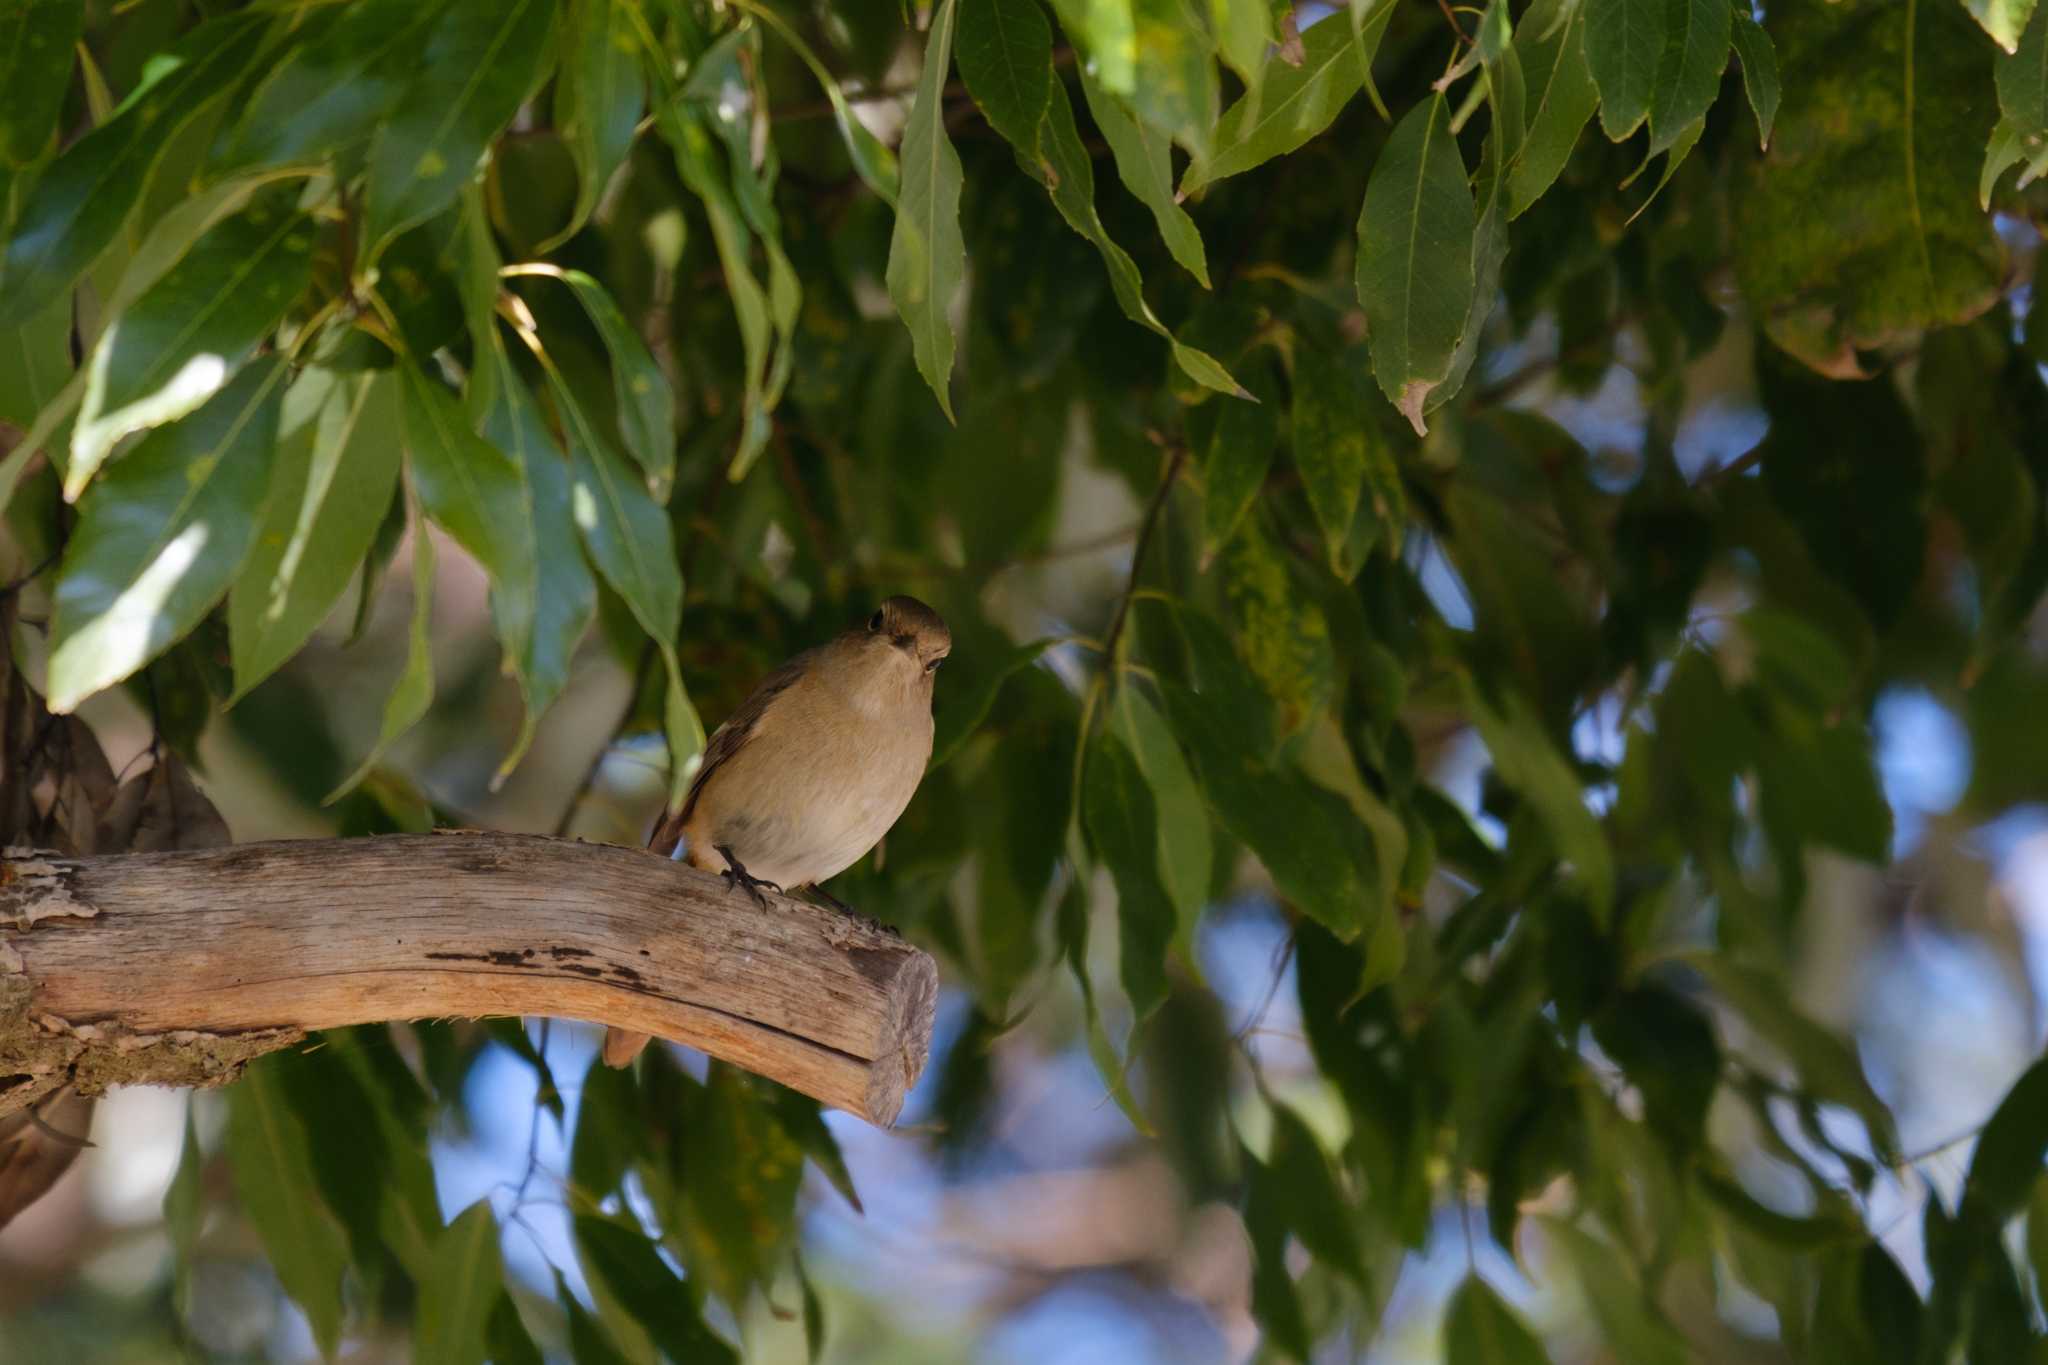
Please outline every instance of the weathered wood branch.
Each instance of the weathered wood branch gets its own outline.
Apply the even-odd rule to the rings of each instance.
[[[310,1030],[389,1020],[506,1015],[548,1015],[617,1025],[696,1047],[880,1125],[890,1125],[926,1060],[938,982],[933,959],[879,926],[783,896],[762,909],[715,877],[640,850],[533,836],[468,833],[259,843],[204,850],[75,858],[10,849],[0,861],[0,1115],[71,1081],[89,1093],[113,1083],[220,1084],[250,1058],[293,1043]]]

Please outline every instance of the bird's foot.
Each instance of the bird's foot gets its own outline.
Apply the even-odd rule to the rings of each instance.
[[[775,883],[756,878],[750,875],[728,846],[719,845],[716,850],[728,863],[726,871],[722,874],[729,887],[742,887],[760,908],[768,909],[768,902],[763,892],[763,887],[783,894],[784,888]]]
[[[811,894],[832,908],[869,927],[898,938],[902,935],[896,927],[864,915],[820,886],[812,883],[807,889]]]

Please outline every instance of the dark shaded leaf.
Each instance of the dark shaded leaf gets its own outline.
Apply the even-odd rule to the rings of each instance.
[[[990,122],[1016,149],[1028,165],[1037,160],[1039,132],[1054,85],[1051,30],[1036,0],[982,0],[968,5],[959,22],[956,56],[962,79]]]
[[[241,1206],[257,1231],[283,1288],[307,1315],[317,1347],[330,1358],[339,1344],[342,1321],[341,1277],[348,1262],[347,1244],[341,1227],[320,1196],[308,1150],[306,1132],[279,1083],[278,1072],[293,1060],[281,1053],[254,1062],[228,1094],[228,1149]]]
[[[575,1237],[585,1266],[594,1277],[601,1279],[622,1307],[644,1328],[657,1346],[676,1362],[703,1362],[707,1365],[738,1365],[738,1354],[706,1326],[693,1303],[690,1292],[660,1258],[651,1242],[640,1231],[595,1215],[578,1215],[574,1220]]]
[[[25,0],[0,17],[0,165],[21,166],[34,161],[49,146],[74,66],[73,49],[81,36],[85,17],[83,0]]]
[[[1444,1328],[1446,1365],[1547,1365],[1549,1358],[1537,1338],[1485,1281],[1473,1275],[1467,1277],[1453,1294],[1447,1308]]]
[[[493,1314],[501,1303],[507,1303],[497,1225],[487,1197],[471,1205],[441,1232],[420,1289],[419,1309],[414,1324],[414,1358],[457,1365],[482,1365],[488,1351],[488,1331]]]
[[[1159,879],[1159,849],[1154,800],[1141,771],[1122,741],[1106,732],[1091,743],[1083,783],[1083,816],[1095,854],[1110,870],[1117,884],[1121,976],[1137,1022],[1147,1019],[1167,997],[1166,956],[1176,925],[1176,910]]]
[[[953,418],[950,385],[956,341],[948,313],[965,277],[965,247],[958,221],[962,168],[943,125],[943,93],[950,67],[958,0],[942,0],[932,13],[923,69],[900,151],[901,185],[886,274],[889,293],[911,334],[916,363],[949,419]]]

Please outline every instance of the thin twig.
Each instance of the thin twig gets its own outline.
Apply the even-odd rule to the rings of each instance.
[[[1105,652],[1114,665],[1133,600],[1136,594],[1145,557],[1164,506],[1187,459],[1188,452],[1185,444],[1175,443],[1167,459],[1164,471],[1137,531],[1129,576],[1109,629],[1104,637]]]

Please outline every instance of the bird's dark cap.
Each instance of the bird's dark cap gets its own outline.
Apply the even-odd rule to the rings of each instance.
[[[897,595],[884,600],[866,625],[870,631],[896,636],[911,636],[928,649],[950,649],[950,630],[942,617],[928,605],[911,596]]]

